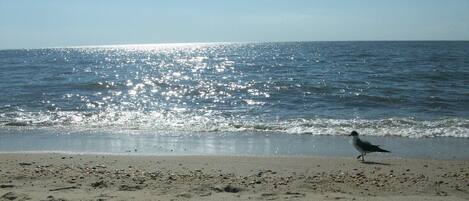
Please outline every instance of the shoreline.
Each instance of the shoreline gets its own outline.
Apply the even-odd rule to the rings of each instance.
[[[115,133],[111,131],[83,131],[72,133],[67,133],[61,130],[45,129],[19,130],[13,129],[0,129],[0,153],[16,153],[35,152],[85,154],[140,155],[212,155],[217,156],[221,155],[262,156],[316,156],[339,157],[356,157],[359,153],[354,149],[349,136],[303,135],[291,135],[275,133],[253,133],[249,132],[239,133],[195,133],[191,134],[179,133],[142,133],[138,134],[124,133]],[[417,138],[360,136],[364,139],[381,146],[392,152],[385,154],[372,154],[385,158],[443,159],[458,160],[469,160],[469,153],[467,149],[469,145],[469,138],[451,138],[447,137],[429,138]]]
[[[436,160],[369,157],[369,163],[362,163],[350,157],[282,156],[176,156],[170,155],[160,156],[37,153],[0,153],[0,200],[165,200],[343,200],[469,200],[469,160]]]

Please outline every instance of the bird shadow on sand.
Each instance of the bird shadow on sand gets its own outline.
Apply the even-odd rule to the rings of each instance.
[[[387,163],[376,162],[370,161],[365,161],[361,163],[364,163],[362,164],[373,165],[383,165],[388,166],[392,164]]]

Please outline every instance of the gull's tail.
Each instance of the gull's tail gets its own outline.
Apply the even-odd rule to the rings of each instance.
[[[390,152],[390,151],[382,149],[383,148],[377,147],[377,152]]]

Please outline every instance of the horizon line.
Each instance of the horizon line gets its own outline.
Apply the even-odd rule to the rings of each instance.
[[[0,51],[13,50],[29,50],[52,49],[64,49],[71,48],[69,49],[88,48],[109,48],[113,47],[136,46],[153,46],[176,45],[198,45],[221,44],[239,44],[262,43],[290,43],[313,42],[469,42],[469,40],[437,39],[439,40],[419,40],[401,39],[399,40],[316,40],[280,41],[225,41],[203,42],[172,42],[150,43],[128,43],[110,44],[88,45],[78,45],[62,46],[46,47],[24,48],[5,48],[7,49],[0,48]]]

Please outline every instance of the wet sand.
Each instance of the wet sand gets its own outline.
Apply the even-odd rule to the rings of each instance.
[[[151,155],[249,155],[264,156],[299,155],[337,157],[355,157],[358,153],[351,144],[352,139],[348,134],[344,136],[312,135],[292,135],[266,132],[262,133],[237,132],[227,133],[191,133],[140,131],[134,133],[126,131],[119,132],[103,129],[74,132],[70,130],[47,128],[20,129],[16,128],[0,129],[0,153],[7,152],[42,152],[65,153],[100,154]],[[372,142],[392,152],[379,157],[414,158],[418,159],[457,160],[469,160],[469,138],[440,137],[428,138],[418,138],[361,136],[362,139]]]
[[[43,153],[2,153],[0,157],[0,200],[169,200],[379,200],[469,200],[469,160],[433,160],[382,158],[378,155],[370,158],[368,163],[362,163],[353,158],[343,157],[306,157],[296,156],[274,157],[238,156],[137,156],[61,154]]]

